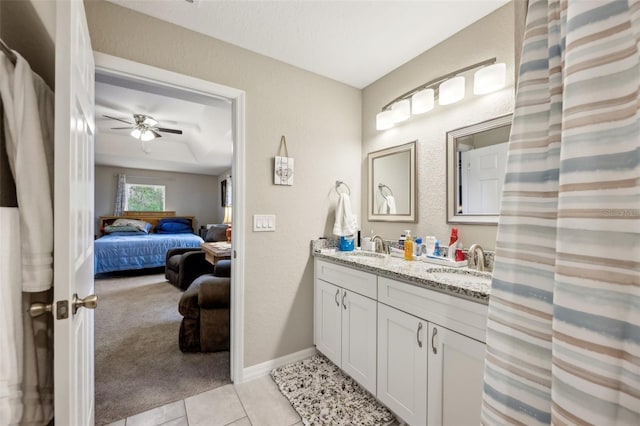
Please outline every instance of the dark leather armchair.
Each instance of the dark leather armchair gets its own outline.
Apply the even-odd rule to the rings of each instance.
[[[212,274],[214,270],[213,265],[206,260],[204,251],[199,248],[175,248],[167,251],[165,261],[165,277],[169,282],[182,290],[186,290],[193,281],[200,276],[206,274]],[[216,224],[210,228],[205,238],[205,242],[226,241],[226,230],[228,226],[223,224]]]
[[[230,290],[231,260],[222,260],[217,262],[213,273],[200,276],[189,287],[182,296],[179,303],[179,312],[183,317],[180,328],[179,337],[179,347],[182,352],[211,352],[228,350],[230,343]]]

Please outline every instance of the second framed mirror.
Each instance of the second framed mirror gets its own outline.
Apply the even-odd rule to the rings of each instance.
[[[416,140],[405,144],[369,153],[368,158],[368,183],[367,187],[368,199],[368,219],[372,221],[415,222],[417,218],[416,205]]]

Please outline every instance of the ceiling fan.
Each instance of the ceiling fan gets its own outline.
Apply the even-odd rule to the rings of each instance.
[[[157,138],[162,137],[160,132],[176,134],[180,135],[183,134],[182,130],[176,129],[157,127],[158,121],[152,117],[144,114],[133,114],[134,123],[123,119],[104,115],[103,117],[119,121],[131,125],[128,127],[122,127],[110,128],[116,130],[125,130],[123,129],[131,130],[131,136],[144,142]]]

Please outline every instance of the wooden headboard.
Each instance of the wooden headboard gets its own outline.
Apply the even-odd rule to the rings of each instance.
[[[151,233],[161,218],[176,217],[175,211],[144,212],[133,212],[125,211],[122,216],[101,216],[98,223],[100,235],[104,235],[104,227],[113,223],[116,219],[123,218],[142,220],[153,225]],[[181,218],[188,219],[191,223],[191,227],[193,227],[194,216],[178,216]]]

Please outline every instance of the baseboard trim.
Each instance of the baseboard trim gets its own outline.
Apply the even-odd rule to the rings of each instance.
[[[306,349],[258,364],[244,368],[242,376],[242,382],[245,382],[262,377],[267,375],[275,368],[307,358],[316,354],[317,352],[315,347],[311,347]]]

